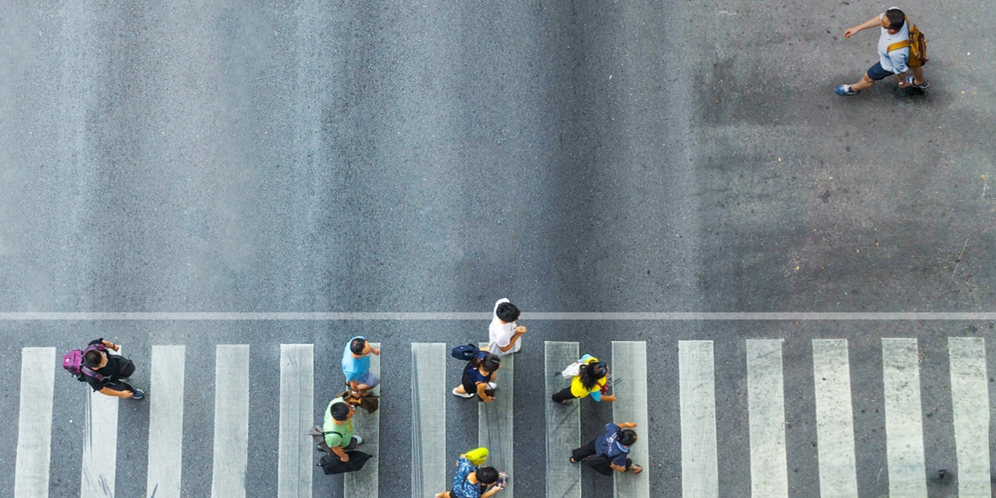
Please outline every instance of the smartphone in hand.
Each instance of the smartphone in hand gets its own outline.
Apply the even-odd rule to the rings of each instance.
[[[504,488],[507,484],[508,475],[504,472],[500,472],[499,477],[496,483],[496,486],[500,488]]]

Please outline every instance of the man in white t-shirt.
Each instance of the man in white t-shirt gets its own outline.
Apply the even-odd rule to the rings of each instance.
[[[521,346],[520,338],[526,333],[526,327],[517,325],[517,321],[520,315],[520,310],[506,298],[496,301],[492,321],[489,327],[489,341],[488,352],[500,356],[520,351]]]
[[[855,95],[861,91],[872,87],[874,83],[894,74],[898,79],[900,88],[925,88],[930,84],[923,77],[922,66],[915,67],[908,64],[910,56],[910,50],[908,45],[895,49],[910,38],[905,15],[900,9],[893,7],[861,24],[845,30],[844,37],[849,39],[853,35],[860,31],[880,27],[880,38],[878,44],[878,52],[880,56],[880,61],[867,70],[859,82],[849,85],[838,85],[835,89],[835,93],[842,96],[850,96]],[[907,77],[907,70],[912,74]],[[895,44],[892,51],[888,49]]]

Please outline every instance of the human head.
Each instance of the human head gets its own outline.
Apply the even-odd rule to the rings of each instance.
[[[888,9],[883,17],[883,27],[892,31],[896,31],[900,30],[905,22],[905,14],[900,9]],[[888,25],[886,25],[886,20],[888,20]]]
[[[598,381],[606,376],[608,372],[608,367],[604,362],[598,361],[600,362],[587,363],[583,365],[580,370],[580,378],[582,385],[588,389],[594,388]]]
[[[492,467],[484,466],[486,467],[480,467],[476,472],[476,476],[478,481],[482,484],[492,484],[498,481],[499,477],[498,471]]]
[[[500,321],[504,323],[509,323],[517,321],[520,315],[520,310],[513,304],[509,302],[503,302],[497,306],[496,314]]]
[[[362,357],[369,353],[369,343],[363,338],[356,338],[351,341],[350,346],[350,350],[352,354],[358,357]]]
[[[85,353],[84,359],[86,366],[91,369],[97,369],[102,367],[105,359],[104,355],[100,351],[96,350],[92,350]]]
[[[490,353],[485,356],[481,362],[481,368],[489,372],[494,372],[500,368],[501,359],[496,355]]]
[[[635,431],[631,429],[625,429],[620,431],[618,442],[624,446],[630,446],[637,441],[637,435]]]
[[[348,420],[351,416],[354,410],[352,406],[344,402],[340,402],[332,404],[330,411],[333,419],[339,422],[344,422]]]

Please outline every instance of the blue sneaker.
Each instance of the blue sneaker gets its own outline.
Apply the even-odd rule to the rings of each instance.
[[[835,94],[842,96],[851,96],[855,95],[860,92],[852,90],[850,85],[839,85],[834,88]]]
[[[139,389],[133,389],[133,394],[130,399],[139,400],[144,399],[145,397],[145,392]]]
[[[906,83],[910,85],[911,87],[919,89],[927,88],[929,85],[929,81],[925,79],[921,85],[916,85],[914,82],[915,77],[911,75],[907,75],[906,79]]]

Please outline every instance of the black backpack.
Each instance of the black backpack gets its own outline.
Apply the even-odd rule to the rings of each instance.
[[[466,361],[472,361],[480,350],[478,347],[473,344],[469,344],[467,345],[454,347],[451,351],[451,356],[459,360]]]

